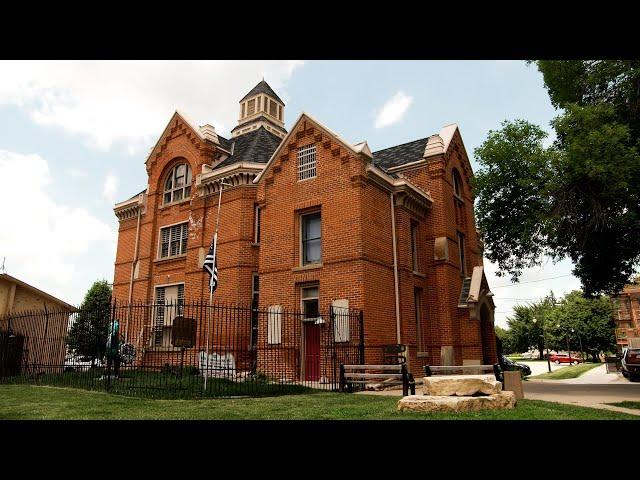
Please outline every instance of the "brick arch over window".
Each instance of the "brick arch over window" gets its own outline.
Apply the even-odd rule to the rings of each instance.
[[[178,157],[169,162],[166,170],[161,177],[161,182],[158,189],[162,192],[162,204],[167,204],[181,201],[190,197],[192,188],[193,174],[190,164],[184,157]]]

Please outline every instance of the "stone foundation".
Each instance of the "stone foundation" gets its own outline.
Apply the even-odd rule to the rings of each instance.
[[[514,393],[510,391],[502,391],[499,393],[483,396],[444,396],[422,395],[414,395],[403,397],[398,403],[397,410],[401,411],[442,412],[457,412],[487,410],[500,409],[513,409],[516,405],[516,399]]]

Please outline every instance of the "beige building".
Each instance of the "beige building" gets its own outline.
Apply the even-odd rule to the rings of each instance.
[[[28,310],[43,310],[46,304],[47,309],[54,311],[64,310],[71,311],[76,311],[75,307],[12,276],[2,272],[0,275],[0,317],[9,314],[16,314]]]
[[[36,374],[61,368],[64,362],[66,347],[65,341],[70,317],[77,309],[73,306],[3,272],[0,276],[0,336],[8,336],[3,344],[9,351],[2,357],[5,361],[0,364],[0,374]]]

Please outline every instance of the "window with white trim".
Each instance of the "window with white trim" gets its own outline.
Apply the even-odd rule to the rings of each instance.
[[[160,231],[160,245],[158,258],[168,258],[186,254],[188,235],[188,222],[161,228]]]
[[[179,201],[190,197],[191,191],[192,174],[189,165],[185,163],[181,163],[172,168],[165,181],[164,190],[163,203],[167,204]]]
[[[301,215],[300,219],[301,231],[301,255],[302,265],[316,264],[321,262],[321,212],[315,212],[310,214]]]
[[[267,344],[280,344],[282,340],[282,305],[272,305],[268,307],[267,326]]]
[[[320,319],[319,308],[319,287],[317,284],[312,286],[306,286],[301,288],[301,305],[303,316],[303,321],[315,321]]]
[[[174,319],[183,314],[184,300],[184,284],[156,287],[155,292],[155,310],[153,334],[151,340],[152,345],[157,346],[167,347],[171,346],[171,331]]]
[[[298,148],[298,152],[297,156],[298,162],[298,180],[303,180],[316,177],[316,144],[311,144]]]
[[[333,318],[334,323],[333,327],[334,338],[335,342],[347,342],[350,340],[349,319],[350,319],[349,312],[349,303],[348,299],[337,299],[332,302]]]

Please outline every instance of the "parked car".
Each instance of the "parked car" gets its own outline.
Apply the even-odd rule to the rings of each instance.
[[[550,361],[551,361],[557,364],[561,364],[563,363],[577,365],[578,363],[582,363],[582,359],[574,356],[570,356],[566,354],[561,354],[557,353],[550,356]]]
[[[621,371],[624,377],[629,379],[631,381],[640,381],[640,348],[626,348],[623,352],[621,360]]]
[[[531,370],[529,366],[525,364],[515,362],[503,355],[500,365],[503,370],[511,371],[516,370],[520,370],[525,377],[531,375]]]

